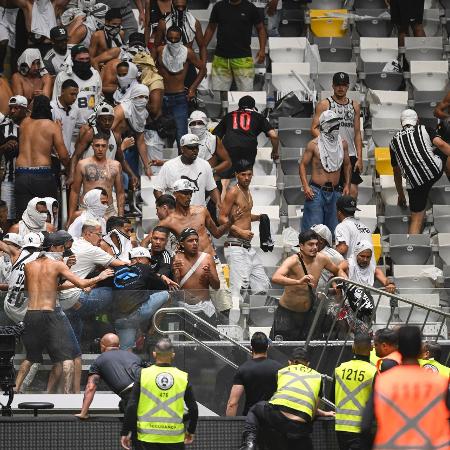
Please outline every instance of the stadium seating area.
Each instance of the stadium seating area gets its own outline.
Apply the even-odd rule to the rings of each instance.
[[[450,2],[425,1],[425,38],[408,37],[404,48],[399,48],[397,38],[393,36],[389,13],[383,0],[354,0],[353,9],[344,9],[341,0],[314,0],[305,7],[292,0],[284,0],[280,36],[268,38],[266,63],[257,69],[254,95],[259,111],[274,107],[274,102],[293,90],[305,107],[294,117],[281,117],[276,120],[281,144],[279,164],[272,165],[266,139],[260,135],[260,145],[251,188],[256,212],[263,208],[269,216],[276,246],[273,253],[263,253],[259,248],[258,229],[254,229],[253,247],[257,246],[269,274],[291,248],[283,245],[282,232],[288,225],[298,231],[301,222],[304,197],[298,174],[298,165],[304,148],[309,140],[313,108],[317,101],[330,95],[332,74],[340,70],[350,75],[350,89],[348,96],[361,102],[363,139],[364,180],[359,189],[358,205],[361,210],[357,217],[372,230],[374,245],[380,257],[378,262],[386,273],[392,276],[401,295],[410,296],[409,292],[421,292],[419,300],[427,305],[448,308],[449,299],[441,288],[450,284],[450,183],[444,175],[431,192],[425,230],[422,235],[407,236],[408,211],[398,206],[388,147],[393,134],[400,128],[399,113],[408,106],[416,109],[423,124],[437,126],[432,110],[446,94],[448,87],[448,63],[450,20]],[[222,107],[232,110],[244,92],[228,92],[228,101],[222,104],[218,94],[211,91],[207,83],[201,86],[200,98],[201,108],[210,116],[212,129]],[[249,324],[256,327],[269,327],[272,322],[273,307],[265,307],[265,299],[252,295],[249,306]],[[150,201],[143,208],[142,224],[144,231],[157,222],[152,193],[153,182],[142,177],[143,198]],[[197,10],[191,5],[191,11],[206,28],[211,8]],[[214,241],[219,255],[223,254],[223,239]],[[376,322],[385,323],[387,319],[381,307]],[[399,307],[399,319],[409,312]],[[255,53],[259,45],[255,38]],[[274,289],[275,297],[281,292]],[[216,43],[211,42],[210,51]]]

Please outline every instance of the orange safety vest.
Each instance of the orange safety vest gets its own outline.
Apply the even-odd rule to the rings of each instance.
[[[373,450],[445,450],[450,448],[450,429],[448,421],[450,416],[446,403],[449,383],[447,379],[437,374],[427,372],[418,366],[406,366],[400,365],[381,374],[376,377],[374,391],[374,411],[377,424],[377,430],[374,442]]]
[[[402,355],[397,351],[395,351],[384,357],[377,360],[376,365],[378,373],[382,373],[380,372],[382,361],[385,359],[390,359],[396,361],[400,366],[402,363]]]

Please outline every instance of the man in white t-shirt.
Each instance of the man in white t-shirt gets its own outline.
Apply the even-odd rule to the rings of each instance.
[[[336,227],[335,232],[336,250],[347,259],[353,254],[357,243],[363,240],[371,242],[372,241],[371,230],[365,225],[354,217],[355,211],[358,211],[356,199],[348,195],[343,195],[336,201],[337,216],[339,223]]]
[[[69,269],[80,278],[84,279],[100,266],[103,267],[116,267],[126,264],[98,247],[102,238],[101,224],[98,221],[88,220],[83,224],[81,238],[75,239],[71,249],[76,258],[76,263]],[[112,287],[95,287],[89,292],[84,292],[80,289],[74,288],[62,291],[59,297],[61,305],[69,319],[79,342],[82,334],[82,330],[83,326],[82,317],[88,315],[94,315],[108,307],[111,301],[112,295]]]
[[[172,189],[176,181],[183,179],[188,180],[195,189],[192,196],[191,205],[206,206],[206,198],[209,194],[216,207],[220,209],[220,195],[215,182],[210,164],[206,161],[198,157],[199,147],[199,140],[198,136],[191,134],[185,134],[180,141],[182,155],[165,163],[160,171],[154,186],[154,195],[157,200],[164,193],[172,194]]]

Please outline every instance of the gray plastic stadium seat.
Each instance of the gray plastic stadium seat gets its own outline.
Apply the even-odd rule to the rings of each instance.
[[[344,0],[311,0],[311,3],[308,3],[309,10],[310,9],[339,9],[343,7]]]
[[[428,61],[441,60],[443,55],[443,45],[442,37],[405,37],[405,56],[408,61],[415,61],[426,60]]]
[[[443,205],[450,205],[450,194],[449,196],[450,188],[450,182],[445,174],[439,179],[439,181],[435,183],[430,192],[429,197],[430,201],[434,204]]]
[[[271,327],[273,323],[274,314],[277,307],[277,302],[271,297],[268,298],[267,295],[250,295],[250,299],[249,322],[254,326],[262,326]]]
[[[450,233],[450,205],[433,205],[433,220],[434,226],[438,233]]]
[[[358,16],[369,16],[374,18],[370,19],[356,20],[356,29],[358,33],[361,37],[390,37],[393,28],[393,24],[391,22],[390,17],[379,17],[382,13],[386,12],[384,8],[382,9],[356,9],[355,14]]]
[[[341,38],[313,37],[313,43],[318,45],[319,52],[322,62],[350,62],[352,58],[352,42],[350,36],[346,36]]]
[[[301,159],[302,155],[302,149],[298,148],[287,148],[281,147],[280,156],[280,162],[282,171],[284,175],[298,175],[299,169],[299,163]]]
[[[355,0],[354,3],[354,9],[381,9],[386,8],[386,4],[384,0]]]
[[[279,122],[278,132],[281,143],[284,147],[290,147],[305,148],[307,144],[312,138],[310,130],[312,119],[308,118],[300,118],[280,117]]]
[[[438,241],[438,249],[439,255],[446,265],[450,264],[450,233],[439,233],[437,237]]]
[[[395,72],[383,72],[383,69],[388,62],[364,62],[363,69],[365,76],[363,80],[366,86],[371,89],[378,90],[390,90],[397,91],[401,88],[403,81],[403,73]]]
[[[409,208],[403,208],[399,206],[395,205],[385,205],[385,215],[384,213],[385,220],[383,234],[406,234],[408,231],[409,221],[409,217],[410,213]]]
[[[284,183],[284,187],[283,194],[286,201],[288,205],[303,205],[305,201],[304,191],[299,178],[298,174],[296,175],[288,175],[283,177]]]
[[[445,289],[450,289],[450,265],[444,265],[443,268],[444,286]]]
[[[283,6],[280,24],[278,29],[281,37],[293,37],[302,36],[304,29],[304,12],[300,8],[296,9],[288,9]]]
[[[203,110],[209,118],[220,118],[221,114],[222,106],[222,102],[220,96],[220,92],[216,91],[211,91],[205,92],[198,91],[197,97],[199,104],[199,109]]]
[[[391,234],[389,238],[390,250],[390,256],[394,264],[408,264],[421,265],[426,263],[431,255],[430,239],[428,235],[417,235],[395,234]]]
[[[445,97],[446,93],[445,91],[430,91],[432,92],[414,91],[414,107],[420,119],[420,123],[424,125],[436,128],[437,124],[437,120],[434,116],[434,110],[437,104]]]

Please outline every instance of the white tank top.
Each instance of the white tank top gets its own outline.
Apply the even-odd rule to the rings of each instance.
[[[110,136],[108,142],[108,147],[106,155],[106,158],[111,160],[115,160],[117,149],[117,142],[113,132],[110,132]],[[92,144],[90,144],[88,148],[85,151],[83,155],[83,159],[94,155],[94,150],[93,152]],[[94,135],[99,134],[99,132],[95,125],[94,127],[93,125]]]
[[[12,321],[17,322],[15,323],[22,321],[27,310],[28,302],[28,297],[24,291],[25,283],[25,275],[24,270],[25,264],[33,261],[37,259],[40,253],[39,251],[31,253],[27,250],[23,249],[21,252],[18,259],[12,266],[9,278],[9,288],[5,298],[4,307],[5,312]]]
[[[336,102],[332,97],[328,97],[327,99],[329,103],[329,109],[336,113],[340,118],[340,131],[339,133],[342,139],[346,141],[348,145],[349,156],[356,156],[356,149],[354,141],[355,132],[354,127],[355,111],[352,100],[348,99],[348,101],[346,104],[342,105]]]

